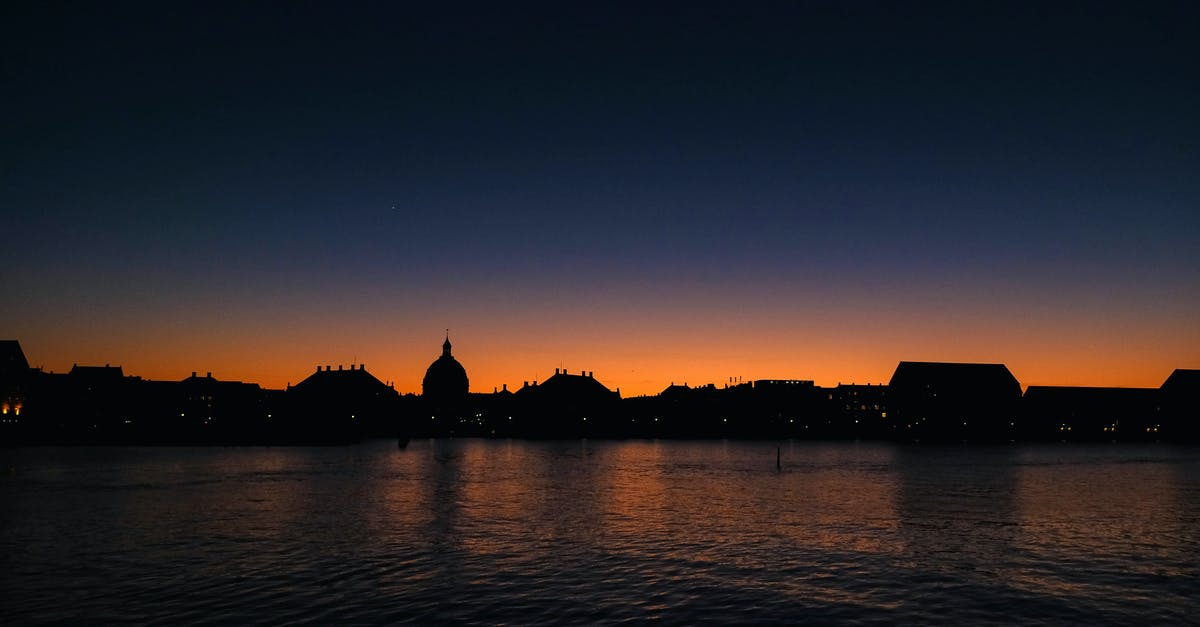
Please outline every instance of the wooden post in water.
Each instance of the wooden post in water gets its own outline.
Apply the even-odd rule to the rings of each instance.
[[[781,470],[781,446],[777,446],[777,470]]]

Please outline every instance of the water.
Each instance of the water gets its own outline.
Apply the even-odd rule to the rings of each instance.
[[[1179,624],[1200,615],[1200,449],[1154,446],[906,447],[883,444],[783,444],[783,468],[777,471],[775,442],[540,442],[459,440],[414,442],[404,451],[387,441],[340,448],[48,448],[0,450],[0,623],[421,623],[719,623]]]

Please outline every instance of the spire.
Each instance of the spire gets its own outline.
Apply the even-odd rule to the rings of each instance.
[[[443,357],[451,357],[451,343],[448,337],[448,328],[446,338],[443,344]]]

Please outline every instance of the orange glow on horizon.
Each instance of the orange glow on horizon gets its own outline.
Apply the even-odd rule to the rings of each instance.
[[[468,371],[471,392],[486,393],[505,387],[514,392],[525,382],[546,381],[559,367],[572,374],[590,370],[601,383],[627,397],[657,394],[670,384],[723,386],[731,382],[764,379],[804,379],[829,388],[840,383],[886,384],[899,361],[1004,362],[1023,385],[1068,385],[1128,387],[1158,387],[1175,368],[1197,367],[1199,360],[1185,350],[1165,350],[1129,356],[1116,349],[1086,351],[1077,356],[1058,351],[1056,347],[1009,343],[1001,353],[967,345],[938,347],[929,343],[919,350],[915,341],[907,351],[902,345],[843,345],[841,341],[776,343],[749,350],[739,341],[703,345],[615,346],[600,340],[588,345],[577,343],[555,359],[552,347],[525,346],[493,340],[474,346],[465,339],[455,341],[453,353]],[[425,348],[377,346],[371,352],[339,350],[320,354],[315,350],[287,344],[275,350],[204,350],[199,346],[157,349],[150,345],[102,354],[83,349],[80,356],[45,354],[34,345],[26,348],[31,362],[53,372],[68,372],[73,364],[122,366],[126,375],[156,380],[183,380],[193,372],[212,373],[217,379],[247,381],[275,390],[299,383],[320,367],[364,365],[370,373],[402,393],[420,393],[424,371],[440,354],[440,341],[429,340]],[[174,353],[172,360],[161,356]]]
[[[688,287],[656,296],[653,285],[555,296],[477,294],[478,304],[446,297],[445,311],[415,311],[402,318],[388,315],[395,307],[363,298],[333,312],[267,308],[228,314],[185,312],[114,321],[102,326],[71,320],[29,320],[9,327],[32,365],[63,373],[74,363],[122,365],[126,374],[157,380],[182,380],[194,371],[224,380],[242,380],[278,390],[300,382],[320,367],[357,364],[401,393],[419,393],[426,368],[441,354],[444,328],[449,327],[453,354],[467,370],[471,392],[488,393],[507,385],[514,392],[525,381],[545,381],[560,367],[571,373],[590,371],[603,384],[627,397],[656,394],[672,383],[694,386],[769,378],[811,380],[824,387],[845,383],[888,383],[899,360],[1005,363],[1022,385],[1159,387],[1175,368],[1200,368],[1200,331],[1188,302],[1143,307],[1119,303],[1106,309],[1054,306],[1020,292],[995,294],[1002,286],[937,301],[937,292],[914,294],[865,289],[864,295],[776,286],[764,293],[752,291],[717,301],[706,289]]]

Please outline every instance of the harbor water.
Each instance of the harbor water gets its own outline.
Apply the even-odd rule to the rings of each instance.
[[[20,448],[0,450],[0,623],[334,624],[604,624],[655,621],[671,624],[1180,624],[1200,617],[1200,449],[1151,445],[903,446],[889,444],[710,441],[604,441],[422,440],[399,449],[394,441],[325,448]]]

